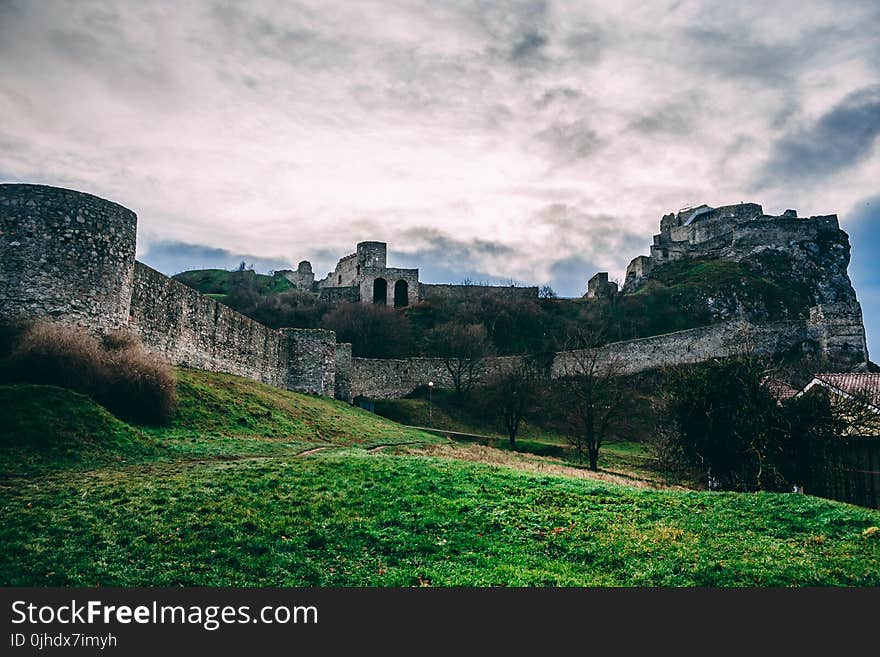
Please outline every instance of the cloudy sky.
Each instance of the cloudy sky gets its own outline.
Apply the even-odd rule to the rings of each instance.
[[[880,348],[880,268],[875,264],[880,238],[880,2],[645,2],[405,0],[214,2],[0,0],[0,179],[69,186],[120,202],[139,214],[139,258],[168,273],[199,266],[233,267],[242,257],[266,270],[310,259],[321,276],[360,239],[387,240],[390,264],[421,267],[425,282],[482,280],[550,284],[563,295],[578,296],[598,269],[620,278],[630,258],[646,251],[661,215],[690,204],[757,201],[771,214],[795,207],[802,214],[838,213],[854,244],[852,273],[869,322],[869,339]]]

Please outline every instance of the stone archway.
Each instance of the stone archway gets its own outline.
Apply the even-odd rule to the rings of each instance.
[[[376,278],[373,283],[373,304],[385,305],[387,302],[387,281],[383,278]]]
[[[399,280],[395,283],[394,290],[394,308],[400,308],[409,305],[408,290],[408,283],[404,280]]]

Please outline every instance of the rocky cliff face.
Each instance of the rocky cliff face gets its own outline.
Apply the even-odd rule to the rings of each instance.
[[[654,279],[668,281],[694,261],[736,263],[750,275],[748,284],[730,284],[721,289],[708,283],[702,301],[713,322],[741,317],[753,322],[780,319],[804,319],[816,350],[845,367],[860,367],[868,360],[861,309],[847,272],[850,259],[849,236],[840,228],[836,215],[799,218],[792,209],[780,216],[767,216],[756,203],[716,209],[705,206],[662,217],[660,234],[655,236],[650,257],[640,256],[628,267],[625,292],[634,292]]]

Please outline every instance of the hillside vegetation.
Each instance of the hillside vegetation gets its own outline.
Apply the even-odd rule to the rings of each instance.
[[[786,494],[719,494],[615,485],[605,473],[561,476],[565,470],[528,455],[476,462],[473,450],[458,450],[438,437],[404,427],[338,402],[287,392],[228,375],[178,371],[179,414],[170,426],[145,428],[122,423],[85,396],[44,386],[0,386],[0,409],[13,431],[3,431],[0,491],[0,584],[7,585],[688,585],[880,585],[880,513],[807,496]],[[527,458],[529,468],[514,469]]]
[[[183,283],[221,299],[225,303],[256,320],[273,327],[326,328],[343,332],[353,344],[354,355],[369,357],[400,357],[431,354],[430,331],[451,321],[484,325],[495,354],[548,353],[566,348],[570,336],[579,331],[592,331],[598,341],[617,341],[650,336],[707,325],[743,314],[756,322],[804,317],[811,302],[808,285],[781,272],[771,277],[738,262],[706,259],[674,261],[656,269],[649,280],[633,294],[622,294],[610,299],[554,299],[514,300],[489,297],[423,302],[398,311],[384,308],[385,314],[361,306],[341,314],[338,305],[318,303],[312,295],[291,289],[288,281],[246,272],[215,270],[188,271],[175,277]],[[359,323],[351,316],[357,312],[372,314]]]

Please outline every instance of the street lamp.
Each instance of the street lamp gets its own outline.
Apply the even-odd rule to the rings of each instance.
[[[428,381],[429,401],[429,428],[433,428],[432,405],[432,393],[434,385],[434,381]]]

